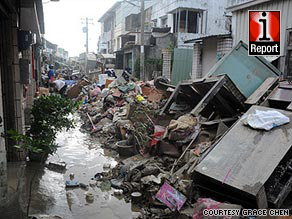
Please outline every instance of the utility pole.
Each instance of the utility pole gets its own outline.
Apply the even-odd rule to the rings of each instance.
[[[145,61],[144,44],[144,35],[145,19],[145,9],[144,0],[141,0],[141,40],[140,38],[141,42],[140,61],[140,80],[145,80],[145,66],[144,61]]]
[[[86,17],[86,52],[88,55],[88,34],[89,30],[88,25],[88,17]]]
[[[90,21],[94,20],[87,17],[85,19],[85,27],[83,27],[83,31],[86,35],[86,42],[85,46],[86,48],[85,61],[84,65],[85,63],[84,70],[85,68],[85,73],[88,74],[88,61],[89,45],[89,24],[93,24],[94,23],[89,23],[89,19]],[[83,17],[82,20],[84,20]]]
[[[86,48],[85,61],[85,74],[86,74],[90,73],[88,71],[88,31],[89,33],[88,26],[88,17],[86,17],[86,46],[85,44]]]

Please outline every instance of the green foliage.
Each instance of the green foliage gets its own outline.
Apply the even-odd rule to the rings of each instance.
[[[147,58],[145,61],[146,67],[151,69],[152,68],[153,70],[162,71],[162,66],[163,62],[162,58]]]
[[[73,119],[68,117],[69,114],[73,112],[74,109],[78,107],[78,102],[73,102],[72,100],[65,98],[60,95],[52,95],[50,96],[42,96],[35,100],[31,112],[32,120],[30,129],[26,135],[20,134],[15,131],[9,131],[11,138],[17,142],[19,142],[22,144],[15,146],[18,147],[24,148],[30,151],[38,153],[41,152],[52,153],[56,151],[57,147],[55,143],[56,137],[56,133],[64,128],[69,129],[74,127],[74,123]]]
[[[167,49],[171,50],[173,53],[174,47],[173,43],[169,43]]]

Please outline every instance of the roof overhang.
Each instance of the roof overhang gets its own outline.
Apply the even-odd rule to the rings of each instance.
[[[227,38],[231,37],[231,34],[230,33],[227,33],[223,34],[212,34],[203,36],[188,40],[184,41],[185,44],[189,43],[193,43],[200,42],[205,39],[214,37],[219,38]]]
[[[108,59],[115,59],[115,55],[113,54],[101,54],[102,57],[99,58]]]
[[[272,0],[251,0],[249,1],[248,1],[244,3],[234,5],[226,8],[226,9],[228,12],[232,12],[244,9],[260,4],[265,3],[270,1]]]
[[[208,10],[205,8],[197,8],[183,7],[178,7],[174,9],[167,12],[167,14],[172,14],[178,12],[182,10],[187,10],[196,12]]]
[[[20,23],[20,29],[30,31],[36,34],[38,43],[41,43],[41,34],[45,34],[44,25],[44,20],[43,7],[42,0],[23,0],[22,2],[21,0]]]
[[[20,29],[23,30],[30,31],[35,34],[36,34],[38,44],[40,41],[41,43],[41,36],[40,27],[37,15],[36,8],[37,7],[32,7],[34,8],[21,8],[20,25]]]
[[[108,10],[99,18],[98,22],[102,22],[114,13],[115,9],[119,7],[121,3],[121,1],[116,2],[109,10]]]

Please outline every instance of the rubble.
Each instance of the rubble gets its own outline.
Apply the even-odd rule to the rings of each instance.
[[[233,57],[238,61],[237,53],[235,49],[229,56],[217,63],[207,77],[193,81],[184,81],[174,88],[166,79],[160,78],[154,81],[144,82],[133,80],[126,81],[121,76],[116,79],[102,79],[107,88],[99,89],[96,82],[89,85],[84,86],[76,100],[83,100],[80,113],[84,123],[83,128],[100,139],[104,147],[117,152],[114,156],[119,160],[118,166],[104,168],[108,172],[97,173],[92,180],[104,191],[114,188],[113,194],[137,205],[143,218],[193,218],[197,219],[202,218],[202,209],[213,207],[224,209],[238,209],[248,207],[265,207],[272,206],[281,207],[288,194],[292,180],[290,175],[291,161],[289,157],[291,144],[287,128],[292,124],[285,122],[277,127],[274,120],[266,119],[274,128],[268,132],[252,129],[244,125],[242,119],[244,114],[248,115],[256,109],[266,111],[272,111],[268,108],[251,105],[268,104],[276,104],[272,100],[282,88],[274,84],[278,83],[278,72],[268,64],[264,61],[259,62],[258,58],[250,58],[247,65],[257,61],[257,66],[263,74],[259,81],[243,85],[235,72],[229,71],[225,74],[218,74],[221,68],[226,70]],[[289,117],[291,115],[284,110],[272,109]],[[289,109],[292,99],[288,103],[284,109]],[[239,48],[244,50],[244,46],[240,44]],[[244,65],[242,69],[250,68]],[[285,178],[285,182],[279,180]],[[263,198],[267,195],[267,201]]]

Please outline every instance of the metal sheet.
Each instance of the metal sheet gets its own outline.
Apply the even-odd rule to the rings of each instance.
[[[289,89],[277,88],[269,98],[269,100],[279,101],[290,102],[292,101],[292,89]]]
[[[278,78],[268,77],[255,92],[245,101],[245,104],[248,104],[252,105],[257,104],[264,95],[275,85],[278,80]]]
[[[226,184],[234,188],[245,192],[254,196],[256,196],[281,160],[289,150],[292,144],[292,135],[290,134],[292,130],[292,122],[288,124],[275,128],[269,132],[251,129],[250,127],[246,126],[239,120],[233,127],[217,144],[214,148],[202,161],[194,170],[198,173],[203,174],[203,177],[211,178],[221,184]],[[266,111],[272,109],[270,108],[258,106],[252,106],[246,114],[250,114],[257,110],[262,110]],[[291,112],[280,110],[276,110],[290,117],[290,121],[292,121],[292,114]]]
[[[239,42],[238,45],[233,48],[231,52],[226,55],[218,62],[215,65],[208,73],[206,77],[209,77],[223,74],[227,74],[229,77],[245,97],[248,98],[267,78],[272,77],[274,78],[280,75],[280,71],[270,64],[268,61],[261,57],[252,56],[248,56],[248,51],[247,45],[242,42]]]
[[[171,83],[174,85],[176,85],[181,81],[185,80],[189,80],[192,70],[192,58],[193,50],[191,49],[181,49],[175,48],[174,51],[174,56],[172,74]]]

